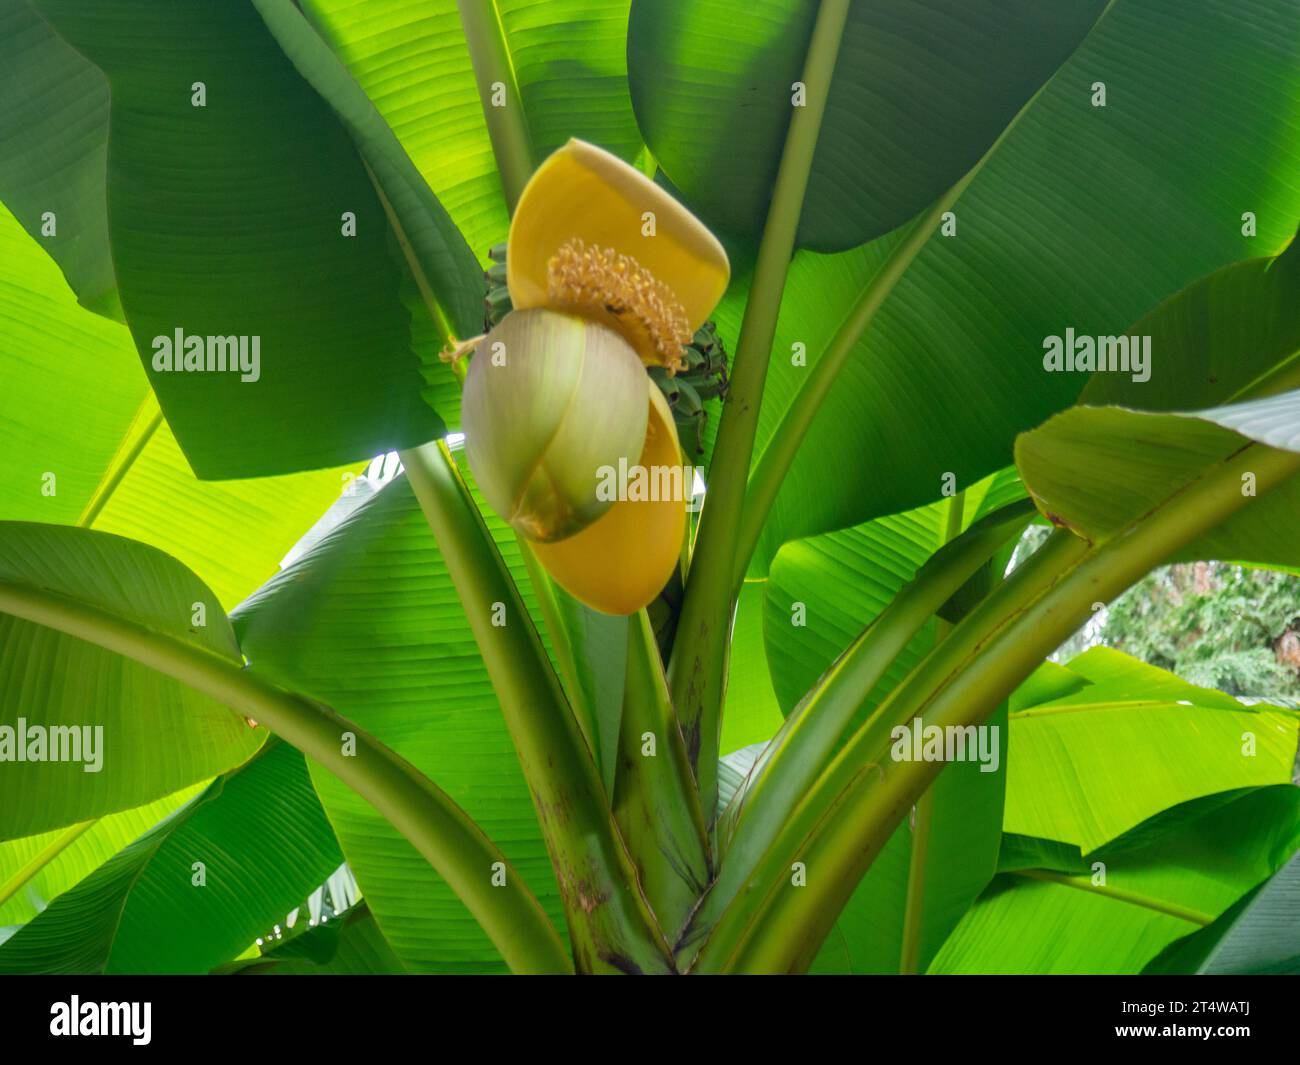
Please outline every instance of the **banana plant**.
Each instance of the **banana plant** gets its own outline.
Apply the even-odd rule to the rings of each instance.
[[[1125,589],[1166,561],[1218,559],[1283,570],[1300,566],[1293,526],[1300,507],[1299,10],[1291,0],[1168,0],[427,0],[0,0],[0,431],[0,972],[324,973],[1300,972],[1300,899],[1299,713],[1205,688],[1103,646],[1058,663],[1054,651]],[[361,900],[324,914],[321,889],[345,862]]]

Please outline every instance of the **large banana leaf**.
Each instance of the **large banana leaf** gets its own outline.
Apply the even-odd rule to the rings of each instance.
[[[764,621],[767,581],[745,582],[739,597],[729,650],[729,668],[722,727],[721,750],[732,752],[770,739],[781,726],[783,715],[774,691],[768,663],[769,652],[764,640]]]
[[[1043,515],[1094,544],[1118,537],[1161,502],[1197,484],[1208,472],[1231,458],[1252,441],[1282,450],[1295,450],[1300,438],[1300,390],[1191,413],[1143,413],[1115,407],[1075,407],[1016,440],[1016,458],[1023,480]],[[1293,478],[1256,498],[1255,472],[1246,469],[1240,482],[1225,488],[1248,503],[1176,554],[1177,559],[1244,559],[1263,564],[1300,564],[1300,544],[1284,531],[1293,526],[1300,503],[1300,480]]]
[[[311,785],[302,756],[286,744],[275,743],[246,765],[217,780],[198,797],[124,849],[64,895],[0,947],[0,972],[202,973],[236,956],[260,933],[271,927],[339,865],[342,856]]]
[[[201,577],[228,611],[273,575],[300,537],[344,494],[355,490],[356,469],[342,468],[246,480],[211,482],[196,479],[168,427],[162,423],[116,484],[93,520],[94,528],[144,542],[169,553]]]
[[[119,320],[121,315],[108,239],[105,184],[110,90],[102,72],[67,44],[25,0],[0,0],[0,198],[58,263],[83,306]]]
[[[445,566],[404,476],[397,478],[249,600],[235,615],[236,627],[252,669],[328,703],[402,755],[447,792],[501,848],[553,916],[560,916],[558,893],[526,787],[484,667]],[[498,954],[463,905],[414,848],[364,801],[330,774],[313,765],[313,780],[349,863],[388,942],[407,967],[416,972],[476,972],[505,970]],[[523,577],[517,549],[494,522],[517,579]]]
[[[1083,857],[1075,848],[1072,859],[1056,868],[1029,868],[999,876],[962,921],[929,968],[931,973],[1137,973],[1167,945],[1206,925],[1283,864],[1300,843],[1300,790],[1288,784],[1253,790],[1226,804],[1213,804],[1202,816],[1180,821],[1182,827],[1134,849],[1121,841]]]
[[[360,5],[347,0],[306,0],[299,6],[383,116],[480,261],[486,264],[489,247],[505,240],[509,222],[479,96],[455,0],[439,0],[414,6],[404,0],[374,0]],[[451,408],[438,407],[451,426],[458,421],[459,397]],[[575,34],[569,45],[580,48],[581,35]],[[448,398],[458,390],[448,381]]]
[[[255,957],[226,966],[220,971],[252,975],[365,975],[398,974],[405,972],[400,961],[390,948],[368,906],[362,903],[336,920],[320,924]]]
[[[150,390],[125,328],[80,309],[58,269],[7,209],[0,205],[0,311],[5,325],[0,331],[0,376],[6,397],[0,415],[5,461],[0,466],[0,512],[6,518],[74,524],[87,508]]]
[[[1146,973],[1194,972],[1198,974],[1237,974],[1241,973],[1300,974],[1300,850],[1264,884],[1238,902],[1209,926],[1168,947],[1145,968]]]
[[[1244,19],[1236,0],[1118,0],[983,167],[956,206],[957,235],[932,237],[858,343],[820,410],[778,496],[757,560],[760,570],[786,540],[852,525],[936,499],[946,471],[967,485],[1010,462],[1009,440],[1074,401],[1087,379],[1081,374],[1043,372],[1044,339],[1073,328],[1079,336],[1119,334],[1169,296],[1225,264],[1274,252],[1290,240],[1300,216],[1300,187],[1277,177],[1300,168],[1300,133],[1294,123],[1294,72],[1300,52],[1300,10],[1289,0],[1261,0]],[[759,422],[756,456],[761,453],[828,340],[899,240],[894,235],[839,256],[799,252],[792,262]],[[734,346],[748,282],[740,263],[731,290],[716,314],[722,336]],[[1258,218],[1258,237],[1244,236],[1241,215],[1249,209]],[[1105,109],[1090,105],[1095,81],[1109,87]],[[1187,70],[1214,70],[1214,77],[1188,78]]]
[[[414,288],[401,248],[367,170],[367,161],[330,105],[301,77],[251,5],[135,0],[107,8],[71,0],[42,0],[37,8],[63,37],[106,74],[111,88],[107,188],[109,234],[121,302],[163,408],[195,471],[207,478],[282,473],[368,458],[379,452],[428,440],[442,424],[421,396],[423,357],[412,322]],[[475,325],[482,288],[474,260],[449,224],[441,229],[443,270],[427,279],[452,326],[463,331]],[[238,338],[241,371],[178,372],[158,359],[163,341],[189,352],[194,338]],[[345,232],[345,212],[355,219],[355,234]],[[202,263],[202,284],[191,274]]]
[[[1300,791],[1288,783],[1296,751],[1296,716],[1263,709],[1251,712],[1229,696],[1190,685],[1175,676],[1106,648],[1093,648],[1063,667],[1046,664],[1013,697],[1006,818],[1007,840],[1000,868],[1018,871],[1015,877],[1000,877],[962,923],[935,963],[932,971],[1136,971],[1162,947],[1211,921],[1234,898],[1273,872],[1300,840]],[[1258,736],[1257,756],[1242,757],[1242,730]],[[1028,928],[1012,945],[998,939],[1011,924]],[[1245,779],[1273,786],[1238,788]],[[1095,862],[1103,863],[1104,881],[1097,882]]]
[[[398,0],[373,0],[361,5],[344,0],[306,0],[300,5],[376,105],[482,262],[491,246],[505,239],[508,222],[491,146],[455,0],[434,0],[417,6]],[[529,128],[534,155],[539,160],[573,136],[592,141],[628,160],[634,159],[642,147],[628,95],[625,53],[628,0],[549,0],[545,5],[525,0],[498,0],[496,4]]]
[[[861,0],[850,5],[799,222],[798,245],[825,251],[843,251],[892,230],[927,206],[975,164],[1018,111],[1083,39],[1106,6],[1106,0],[1081,0],[1053,5],[1007,0]],[[799,0],[635,0],[628,29],[629,80],[638,120],[650,150],[685,200],[710,223],[743,235],[761,233],[793,107],[807,104],[795,98],[818,6]]]
[[[27,836],[142,805],[244,762],[266,738],[265,730],[251,728],[228,708],[147,667],[79,639],[6,612],[14,601],[39,604],[57,615],[62,601],[72,601],[235,662],[241,659],[230,625],[211,591],[183,566],[157,550],[106,534],[58,526],[0,522],[0,718],[12,744],[0,773],[0,840]],[[16,761],[19,730],[25,727],[30,738],[36,729],[75,729],[79,743],[59,741],[65,755],[80,756],[81,761]],[[53,754],[54,732],[43,732],[45,757]],[[200,608],[207,614],[202,625],[196,618]]]
[[[386,215],[422,295],[450,340],[457,335],[475,335],[482,310],[482,292],[473,258],[462,237],[378,111],[292,0],[251,0],[259,14],[300,75],[319,93],[348,131],[371,178],[377,186]]]
[[[148,804],[69,827],[0,843],[0,927],[26,923],[49,905],[55,898],[74,886],[125,847],[203,791],[209,782],[204,782]]]
[[[236,482],[200,482],[195,478],[160,413],[125,326],[84,313],[53,262],[4,207],[0,208],[0,379],[6,395],[0,410],[0,436],[6,461],[0,467],[0,516],[10,519],[85,525],[136,539],[166,551],[197,573],[228,609],[273,575],[281,558],[348,484],[343,469]]]
[[[1134,343],[1150,341],[1147,360],[1164,364],[1150,398],[1134,382],[1120,386],[1100,384],[1100,371],[1088,389],[1089,399],[1117,399],[1162,411],[1217,394],[1233,398],[1265,396],[1194,413],[1140,414],[1119,407],[1079,407],[1061,414],[1016,442],[1017,463],[1040,510],[1055,524],[1068,527],[1092,543],[1115,538],[1149,513],[1152,504],[1196,483],[1209,468],[1234,456],[1247,439],[1279,448],[1293,448],[1300,435],[1300,392],[1286,390],[1300,383],[1292,360],[1300,342],[1300,251],[1293,247],[1274,259],[1253,261],[1212,274],[1175,296],[1134,327]],[[1253,502],[1179,552],[1178,558],[1240,558],[1264,564],[1293,566],[1297,557],[1289,537],[1278,537],[1278,529],[1294,518],[1300,485],[1292,480],[1254,502],[1256,473],[1247,467],[1239,483],[1225,489]]]
[[[1080,400],[1089,405],[1117,405],[1150,410],[1195,409],[1220,403],[1226,398],[1283,390],[1299,383],[1294,357],[1300,350],[1300,240],[1293,240],[1281,254],[1234,264],[1205,277],[1166,301],[1130,329],[1130,336],[1151,338],[1150,380],[1135,381],[1131,374],[1095,373]]]
[[[455,0],[434,0],[415,6],[404,0],[369,0],[364,5],[345,0],[304,0],[300,7],[377,108],[482,263],[487,263],[489,249],[506,239],[509,221],[491,144],[482,117],[482,106]],[[632,161],[642,148],[628,94],[625,53],[628,0],[550,0],[544,5],[525,0],[500,0],[496,4],[537,161],[573,136],[591,141]],[[450,427],[459,426],[459,386],[442,367],[428,370],[431,401]]]
[[[1077,692],[1030,705],[1017,698],[1011,714],[1012,756],[1008,774],[1005,828],[1008,832],[1063,841],[1090,852],[1165,809],[1215,792],[1289,782],[1297,754],[1297,714],[1264,705],[1246,706],[1224,693],[1197,687],[1113,649],[1097,646],[1071,660],[1069,669],[1091,683]]]

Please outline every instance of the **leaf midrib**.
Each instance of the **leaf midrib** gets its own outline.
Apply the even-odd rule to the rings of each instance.
[[[1062,885],[1133,905],[1201,926],[1209,925],[1216,919],[1213,915],[1137,893],[1126,891],[1105,885],[1096,885],[1089,879],[1043,869],[1011,870],[1011,875]]]

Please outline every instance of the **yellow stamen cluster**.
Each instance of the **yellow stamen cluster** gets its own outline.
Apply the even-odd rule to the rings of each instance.
[[[548,262],[547,279],[550,306],[606,321],[621,332],[645,358],[648,350],[654,361],[668,369],[670,375],[685,366],[681,350],[693,337],[685,311],[669,286],[659,281],[633,258],[613,250],[587,246],[581,239],[573,239],[564,244]]]

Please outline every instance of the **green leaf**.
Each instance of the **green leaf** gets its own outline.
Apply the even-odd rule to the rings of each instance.
[[[81,742],[62,752],[81,755],[82,761],[11,761],[17,750],[8,752],[0,781],[0,840],[26,836],[135,807],[212,776],[244,761],[265,739],[265,731],[252,729],[227,707],[140,664],[53,629],[3,613],[11,597],[44,599],[55,612],[61,598],[101,611],[230,661],[241,661],[234,634],[212,592],[180,564],[155,549],[100,532],[16,522],[2,522],[0,536],[0,719],[16,749],[20,721],[26,724],[30,760],[33,729],[40,727],[45,755],[53,754],[54,728],[74,728]],[[195,621],[199,608],[206,614],[202,626]]]
[[[942,544],[949,501],[943,500],[902,514],[892,515],[852,528],[787,544],[774,561],[767,584],[766,642],[775,690],[783,711],[788,713],[836,658],[915,575],[917,571]],[[1002,506],[1024,497],[1024,491],[1014,470],[1008,468],[972,486],[963,493],[963,529]],[[935,643],[932,626],[927,625],[892,665],[876,691],[860,711],[857,720],[913,668]],[[795,624],[794,606],[803,604],[802,624]],[[851,598],[844,594],[845,587],[855,590]]]
[[[1267,881],[1240,900],[1209,926],[1169,946],[1146,966],[1144,973],[1240,974],[1245,973],[1300,974],[1300,850]]]
[[[112,85],[108,176],[109,235],[121,299],[137,345],[169,422],[199,477],[220,478],[284,473],[360,459],[435,436],[443,425],[422,398],[422,361],[434,353],[418,349],[410,275],[362,159],[337,116],[294,69],[251,5],[213,5],[193,0],[164,5],[136,0],[107,9],[73,0],[40,0],[39,9],[64,38],[104,72]],[[241,338],[239,371],[177,372],[158,358],[171,346],[184,358],[194,337]],[[465,252],[464,298],[481,283],[471,257]],[[356,215],[356,236],[344,236],[344,212]],[[216,342],[206,346],[216,367]]]
[[[799,225],[798,245],[824,251],[849,249],[895,228],[927,206],[975,164],[1019,110],[1079,44],[1105,7],[1105,0],[1051,6],[983,0],[876,0],[851,5]],[[761,232],[793,105],[800,106],[793,91],[800,78],[817,7],[798,0],[637,0],[632,6],[628,35],[629,84],[645,140],[670,181],[709,222],[740,235]]]
[[[457,5],[445,1],[417,10],[399,0],[376,0],[359,7],[344,0],[308,0],[301,6],[386,119],[484,263],[490,246],[505,239],[508,219]],[[626,28],[629,0],[555,0],[542,6],[526,0],[497,0],[496,7],[510,54],[536,159],[541,159],[573,136],[599,144],[631,162],[643,148],[631,108],[626,78]]]
[[[481,263],[487,265],[489,249],[505,240],[510,222],[457,7],[447,0],[415,7],[405,0],[302,0],[301,9],[384,118]],[[537,161],[573,136],[596,143],[632,162],[643,149],[628,95],[625,54],[628,0],[497,0],[494,6],[501,19]],[[443,366],[429,369],[427,397],[451,428],[459,426],[460,388]]]
[[[92,522],[94,528],[146,543],[167,552],[199,575],[229,611],[279,570],[280,563],[329,507],[355,490],[356,469],[342,468],[246,480],[214,482],[197,480],[168,427],[163,422],[157,428],[107,496]]]
[[[83,313],[54,264],[10,214],[0,207],[0,354],[7,400],[0,412],[0,436],[19,442],[0,469],[0,513],[11,519],[84,525],[144,542],[169,553],[197,573],[227,608],[232,607],[267,579],[300,536],[350,484],[353,472],[339,469],[239,482],[198,482],[160,414],[126,327]]]
[[[346,0],[305,0],[300,6],[386,119],[481,261],[486,262],[489,248],[505,239],[509,223],[456,4],[445,1],[417,8],[401,0],[370,0],[362,6]],[[536,159],[542,158],[574,136],[596,143],[631,162],[643,148],[629,99],[626,75],[626,31],[629,0],[498,0],[496,4],[511,57]]]
[[[1170,943],[1206,925],[1285,862],[1300,841],[1300,790],[1288,784],[1252,790],[1138,849],[1107,847],[1086,856],[1081,874],[1046,871],[1000,875],[958,926],[929,969],[930,973],[1136,973]]]
[[[785,541],[908,510],[938,497],[945,471],[964,486],[1009,463],[1011,438],[1074,402],[1087,376],[1043,371],[1044,339],[1073,328],[1079,336],[1119,334],[1181,288],[1230,263],[1269,254],[1288,243],[1300,217],[1300,188],[1277,177],[1300,169],[1300,144],[1293,127],[1295,64],[1300,51],[1300,11],[1288,0],[1259,0],[1246,20],[1233,0],[1118,0],[979,172],[956,206],[956,236],[933,235],[855,346],[813,423],[775,503],[756,562],[762,567]],[[852,252],[829,256],[800,251],[792,262],[760,417],[755,461],[778,431],[783,416],[840,323],[901,237],[893,235]],[[715,315],[723,339],[734,346],[744,306],[746,266],[737,261],[732,288]],[[1248,209],[1258,215],[1258,237],[1243,237],[1241,214]],[[1107,85],[1108,106],[1092,107],[1092,84]],[[1188,70],[1215,71],[1213,78],[1188,78]],[[791,360],[804,349],[807,366]]]
[[[572,962],[557,932],[532,894],[498,849],[454,801],[393,750],[331,708],[297,693],[287,692],[260,674],[254,675],[243,661],[224,656],[136,620],[50,589],[0,581],[0,606],[11,615],[128,657],[236,709],[240,715],[262,721],[365,799],[451,884],[512,968],[519,971],[572,972]],[[203,626],[196,603],[192,624]]]
[[[482,264],[487,264],[489,248],[505,241],[510,223],[457,6],[447,0],[417,7],[404,0],[304,0],[299,6],[385,119]],[[629,0],[550,0],[545,5],[526,0],[500,0],[494,5],[502,22],[537,161],[573,136],[596,143],[632,162],[643,148],[630,104],[626,76],[626,29]],[[429,399],[450,427],[459,426],[460,386],[442,367],[429,372]]]
[[[248,764],[215,781],[205,792],[113,857],[0,946],[0,972],[201,973],[236,956],[259,934],[280,919],[342,862],[340,851],[313,791],[302,755],[287,745],[276,742]]]
[[[109,86],[102,72],[68,45],[24,0],[4,0],[0,5],[0,198],[56,261],[84,307],[120,321],[121,315],[108,239],[105,188]]]
[[[337,919],[312,928],[257,957],[238,962],[223,968],[221,972],[251,975],[370,975],[401,974],[406,971],[384,938],[377,921],[363,902]]]
[[[148,625],[129,614],[117,614],[47,587],[32,587],[16,582],[0,582],[0,607],[13,616],[127,657],[258,719],[344,781],[384,816],[455,889],[512,968],[522,971],[572,972],[572,962],[557,932],[522,879],[471,819],[440,789],[389,748],[332,709],[296,693],[288,693],[260,675],[253,675],[242,662]],[[191,617],[193,625],[203,627],[198,604]],[[36,746],[28,746],[29,759],[35,758]]]
[[[1280,255],[1233,264],[1192,284],[1133,325],[1128,334],[1135,338],[1150,337],[1150,380],[1136,381],[1131,374],[1101,372],[1094,374],[1079,399],[1090,406],[1118,405],[1148,410],[1197,409],[1240,398],[1283,390],[1300,384],[1293,358],[1300,350],[1300,241],[1294,239]]]
[[[320,94],[347,128],[379,191],[390,223],[394,228],[422,293],[446,331],[461,337],[477,335],[483,319],[483,290],[476,259],[388,125],[324,40],[315,31],[291,0],[252,0],[258,12],[300,74]]]
[[[6,401],[0,411],[0,432],[10,442],[0,473],[0,511],[8,518],[74,524],[88,507],[150,390],[125,327],[82,311],[54,263],[4,207],[0,205],[0,315],[6,324],[0,332],[0,353]]]
[[[490,247],[505,240],[509,223],[456,4],[445,1],[416,7],[403,0],[373,0],[361,5],[348,0],[304,0],[299,6],[383,117],[482,263],[486,263]],[[448,395],[460,391],[448,374]],[[569,46],[580,47],[582,38],[575,35]]]
[[[732,752],[757,744],[765,745],[782,725],[783,710],[777,700],[769,668],[769,652],[764,640],[764,617],[768,581],[758,580],[743,584],[738,601],[729,650],[728,676],[722,722],[721,750]]]
[[[445,566],[404,476],[370,499],[236,612],[235,622],[252,669],[327,703],[365,728],[431,778],[484,829],[537,894],[548,913],[562,926],[559,895],[524,781],[488,677]],[[413,847],[352,790],[314,765],[313,780],[349,863],[383,933],[404,965],[413,972],[505,972],[497,951],[457,897]],[[495,521],[502,548],[519,582],[525,573],[511,536]]]
[[[1091,852],[1166,808],[1203,796],[1239,788],[1289,782],[1297,748],[1297,715],[1267,707],[1246,707],[1223,693],[1188,685],[1175,676],[1109,648],[1096,647],[1074,658],[1068,668],[1092,683],[1078,691],[1029,707],[1018,701],[1011,717],[1012,757],[1008,773],[1005,828],[1008,832],[1062,841]]]
[[[1300,390],[1227,406],[1189,413],[1147,413],[1112,407],[1077,407],[1056,416],[1016,441],[1016,455],[1022,478],[1040,510],[1048,519],[1093,543],[1112,540],[1173,494],[1194,485],[1211,468],[1231,459],[1251,440],[1279,450],[1295,450],[1300,442],[1300,394]],[[1255,499],[1255,485],[1248,470],[1239,484],[1229,488],[1250,502],[1216,527],[1178,552],[1170,561],[1193,559],[1245,559],[1263,564],[1295,565],[1300,562],[1300,548],[1285,531],[1294,519],[1300,494],[1300,481],[1293,479]]]
[[[54,831],[0,842],[0,926],[27,923],[60,895],[71,888],[129,844],[204,790],[210,782],[204,782],[145,805]]]

